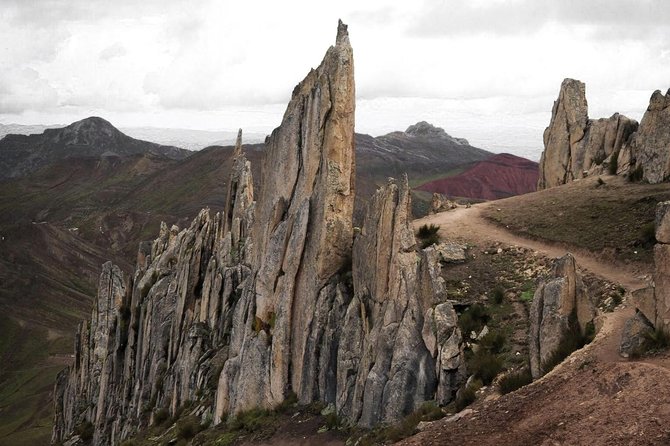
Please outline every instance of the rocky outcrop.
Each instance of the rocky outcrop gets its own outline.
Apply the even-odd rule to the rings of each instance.
[[[429,212],[431,214],[437,213],[454,209],[458,207],[458,205],[455,201],[449,200],[443,195],[436,192],[432,194],[431,205]]]
[[[432,247],[417,252],[415,238],[410,223],[410,190],[405,176],[399,184],[393,181],[377,192],[371,201],[361,232],[356,238],[353,249],[353,275],[354,295],[347,309],[342,329],[343,337],[338,357],[336,406],[343,415],[365,426],[396,420],[404,414],[416,409],[421,402],[435,398],[443,405],[452,400],[465,375],[461,337],[454,308],[446,299],[445,286],[440,274],[437,252]]]
[[[646,336],[653,332],[654,327],[644,315],[641,311],[636,311],[635,315],[626,321],[623,327],[619,351],[622,357],[628,358],[632,355],[639,354],[646,340]]]
[[[640,123],[639,128],[631,142],[630,153],[635,168],[639,168],[642,172],[642,178],[651,184],[670,180],[670,90],[664,95],[658,90],[652,94],[649,105]]]
[[[655,221],[655,237],[657,242],[654,248],[654,262],[655,268],[653,282],[650,286],[632,292],[631,303],[643,316],[648,321],[656,328],[670,331],[670,201],[657,203]]]
[[[531,373],[535,380],[544,374],[545,365],[550,357],[559,347],[566,337],[577,333],[585,335],[595,316],[595,306],[587,294],[580,275],[577,270],[574,257],[569,253],[554,261],[551,271],[546,279],[538,286],[533,299],[530,310],[529,349]]]
[[[81,327],[74,366],[59,375],[55,389],[56,414],[53,441],[64,441],[79,424],[92,423],[95,445],[115,444],[151,423],[158,410],[174,414],[187,403],[192,413],[217,423],[241,411],[255,407],[271,408],[295,393],[301,402],[323,401],[352,422],[367,426],[400,418],[431,398],[445,404],[451,401],[465,374],[461,338],[455,311],[447,299],[436,250],[418,250],[410,224],[410,200],[407,180],[391,182],[375,194],[359,235],[353,240],[354,160],[354,100],[353,59],[346,26],[339,23],[336,45],[329,49],[321,65],[296,87],[281,124],[267,140],[260,193],[255,197],[250,168],[238,139],[224,213],[213,215],[203,209],[188,229],[163,226],[155,242],[141,245],[136,272],[124,286],[120,274],[103,273],[101,292],[93,324]]]
[[[617,163],[618,156],[638,126],[637,122],[617,113],[608,119],[591,120],[588,116],[588,108],[585,93],[585,84],[575,79],[565,79],[562,83],[558,98],[554,103],[550,124],[544,132],[544,151],[541,157],[538,190],[553,187],[590,175],[606,173],[618,166],[609,167],[613,163]],[[629,167],[629,160],[619,173],[626,174]],[[630,148],[623,151],[629,154]]]

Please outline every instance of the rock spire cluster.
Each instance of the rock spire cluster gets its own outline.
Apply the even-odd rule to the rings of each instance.
[[[354,75],[353,56],[346,25],[339,23],[336,44],[328,50],[322,63],[295,88],[281,124],[267,140],[260,193],[254,192],[250,167],[238,138],[224,212],[213,215],[203,209],[187,229],[162,225],[158,239],[140,245],[136,273],[127,280],[111,262],[104,265],[92,320],[81,324],[75,346],[75,363],[58,376],[55,388],[56,410],[53,441],[65,441],[81,424],[92,424],[94,444],[116,444],[152,422],[159,410],[174,414],[188,402],[194,414],[218,423],[239,412],[255,407],[273,408],[294,393],[303,404],[317,400],[332,406],[351,422],[366,426],[397,420],[431,398],[445,404],[451,401],[465,377],[462,341],[455,310],[447,298],[436,251],[418,248],[410,223],[410,199],[407,179],[391,180],[373,198],[359,234],[355,237],[352,222],[354,194]]]

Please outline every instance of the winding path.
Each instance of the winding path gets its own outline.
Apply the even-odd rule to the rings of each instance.
[[[440,226],[439,234],[445,239],[476,242],[486,241],[491,242],[500,242],[507,245],[524,247],[538,252],[550,258],[560,257],[569,252],[573,254],[579,267],[607,280],[621,285],[628,290],[633,290],[647,286],[644,275],[625,265],[617,265],[602,261],[586,250],[545,241],[528,239],[512,233],[486,219],[483,215],[483,211],[489,207],[494,207],[496,202],[488,202],[474,205],[469,208],[461,207],[448,211],[432,215],[412,221],[415,229],[424,224],[434,224]]]

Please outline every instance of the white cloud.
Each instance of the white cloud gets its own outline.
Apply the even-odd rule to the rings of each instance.
[[[234,129],[241,125],[266,132],[278,124],[293,87],[320,61],[327,47],[334,42],[337,18],[348,22],[355,55],[358,98],[357,129],[375,134],[400,129],[421,119],[431,120],[453,134],[477,141],[480,131],[482,144],[515,145],[514,132],[537,135],[534,140],[517,144],[527,146],[541,145],[541,134],[563,77],[575,77],[586,82],[591,115],[599,118],[620,110],[639,120],[653,89],[667,89],[670,75],[669,3],[658,0],[503,0],[399,2],[346,0],[317,4],[306,1],[259,1],[205,0],[197,2],[174,0],[115,0],[113,8],[101,0],[2,0],[0,12],[0,121],[66,123],[90,114],[108,116],[115,124]],[[500,131],[501,142],[495,139],[490,130]]]

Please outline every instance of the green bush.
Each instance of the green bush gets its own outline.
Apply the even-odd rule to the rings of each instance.
[[[229,428],[233,431],[239,431],[254,432],[265,426],[273,420],[273,414],[268,410],[257,408],[246,411],[240,412],[229,422]]]
[[[644,341],[642,347],[643,351],[646,353],[656,352],[666,350],[670,345],[670,335],[665,331],[661,328],[656,328],[655,330],[644,333]]]
[[[369,446],[381,444],[395,443],[416,433],[416,428],[419,422],[424,421],[433,421],[442,418],[444,414],[441,408],[433,401],[429,401],[422,404],[420,408],[405,417],[398,423],[384,427],[371,432],[358,440],[357,443],[360,446]]]
[[[424,239],[437,234],[440,228],[438,225],[431,224],[429,225],[423,224],[419,229],[416,234],[418,238]]]
[[[503,359],[499,356],[492,353],[482,348],[480,348],[470,359],[467,364],[467,368],[471,372],[486,385],[490,384],[493,380],[503,369]]]
[[[479,333],[485,324],[491,319],[488,310],[483,305],[475,304],[467,308],[458,318],[458,323],[465,338],[469,337],[470,333],[473,332]]]
[[[631,182],[638,182],[642,180],[643,178],[643,169],[641,165],[638,165],[636,168],[628,173],[628,180]]]
[[[153,424],[157,426],[161,425],[165,422],[170,418],[168,410],[164,408],[162,408],[155,411],[154,414],[153,420]]]
[[[455,402],[455,410],[459,412],[471,404],[476,400],[476,393],[483,385],[480,380],[473,380],[469,385],[465,386],[458,391]]]
[[[189,416],[182,419],[177,422],[177,437],[180,439],[185,439],[187,440],[193,438],[201,429],[200,423],[198,418],[194,416]]]
[[[501,286],[496,286],[492,291],[491,295],[493,303],[498,304],[498,305],[502,303],[504,299],[505,293],[505,289]]]
[[[532,382],[532,376],[529,368],[525,367],[520,370],[513,372],[507,374],[502,377],[499,382],[499,387],[501,394],[506,394],[516,390]]]
[[[506,344],[507,340],[506,336],[502,332],[498,331],[491,331],[481,338],[478,343],[479,348],[487,351],[494,354],[497,354],[502,352]]]
[[[419,229],[416,234],[417,238],[419,238],[421,242],[421,248],[423,249],[434,244],[439,243],[440,239],[438,233],[440,227],[436,225],[430,224],[432,225],[422,225]]]

